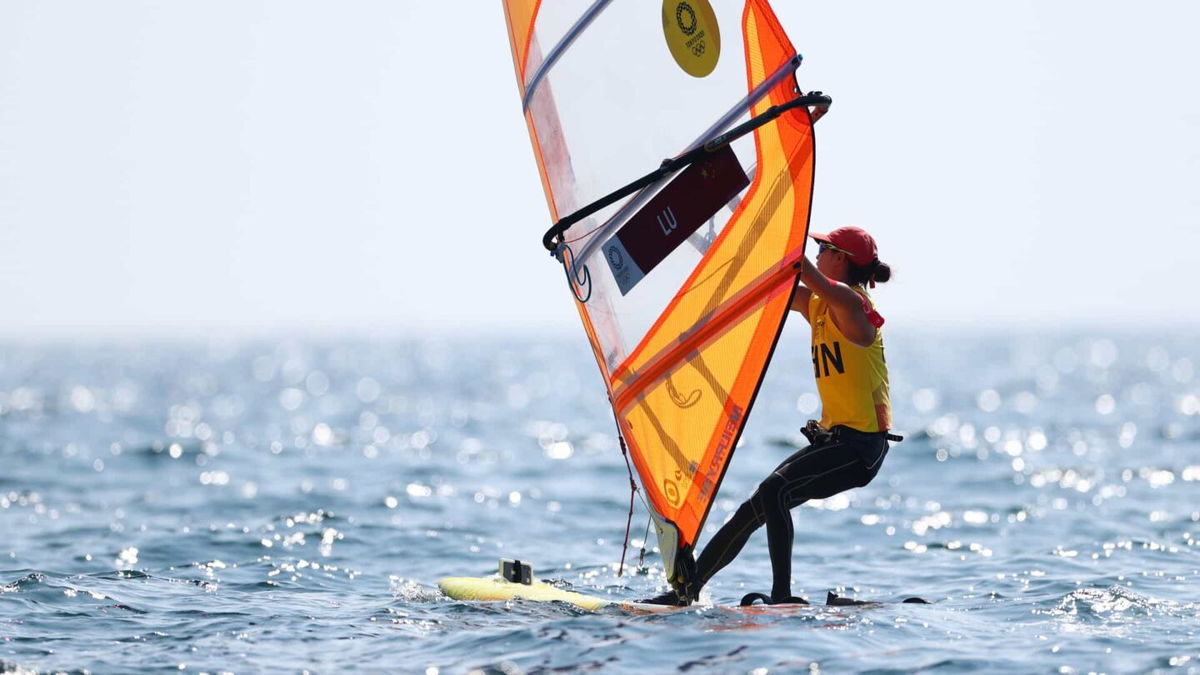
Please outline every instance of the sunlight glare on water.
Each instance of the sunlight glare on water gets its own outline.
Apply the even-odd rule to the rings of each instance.
[[[451,602],[436,589],[439,577],[490,574],[502,556],[532,561],[537,575],[565,588],[632,600],[662,590],[662,570],[643,507],[636,504],[623,576],[618,576],[629,501],[628,476],[594,360],[581,339],[435,340],[62,346],[9,345],[0,366],[0,562],[0,669],[131,671],[170,665],[179,672],[251,672],[267,670],[545,671],[856,672],[891,670],[1082,672],[1199,672],[1200,546],[1200,394],[1195,375],[1198,335],[1147,341],[1127,334],[1029,334],[1006,338],[897,334],[887,341],[898,442],[872,485],[795,509],[794,589],[818,605],[805,611],[747,614],[728,608],[747,592],[770,590],[770,562],[762,532],[706,588],[702,607],[650,617],[548,604]],[[705,541],[797,443],[804,420],[820,413],[801,334],[788,329],[700,539]],[[886,602],[869,608],[822,606],[830,592]],[[933,605],[892,604],[915,594]]]

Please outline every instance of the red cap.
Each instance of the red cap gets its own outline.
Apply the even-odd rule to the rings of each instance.
[[[827,234],[817,233],[809,233],[810,237],[820,242],[825,242],[849,254],[849,258],[855,265],[864,266],[870,264],[878,258],[877,247],[875,242],[871,235],[861,228],[850,226],[836,229]]]

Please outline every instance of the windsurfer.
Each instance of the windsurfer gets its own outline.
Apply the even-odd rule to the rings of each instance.
[[[820,245],[815,265],[803,258],[800,278],[790,308],[802,314],[812,327],[811,352],[822,408],[821,423],[810,420],[803,432],[811,443],[786,459],[768,476],[714,536],[693,563],[688,552],[680,556],[670,592],[642,601],[657,604],[687,605],[696,599],[702,586],[736,557],[754,531],[765,523],[773,575],[770,597],[754,593],[743,599],[743,605],[757,598],[769,603],[805,602],[791,595],[791,567],[793,528],[790,510],[811,499],[825,499],[849,489],[867,485],[878,472],[889,447],[891,418],[887,371],[880,328],[884,324],[865,288],[890,280],[891,268],[879,260],[875,240],[859,227],[843,227],[826,234],[809,234]]]

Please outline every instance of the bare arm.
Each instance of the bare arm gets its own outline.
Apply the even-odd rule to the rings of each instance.
[[[795,290],[790,306],[790,310],[800,312],[807,322],[809,318],[808,312],[810,300],[812,293],[810,289],[800,284]]]
[[[860,346],[869,346],[875,339],[878,330],[869,320],[864,308],[865,298],[848,285],[827,278],[805,257],[802,263],[801,274],[801,281],[806,287],[820,296],[828,302],[835,325],[850,341]]]

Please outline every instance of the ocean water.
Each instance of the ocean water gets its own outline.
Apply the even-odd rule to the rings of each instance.
[[[407,672],[1021,672],[1053,673],[1200,672],[1200,330],[1145,336],[1113,330],[1033,331],[1006,336],[890,330],[887,344],[897,428],[905,434],[871,486],[795,509],[794,591],[820,604],[828,591],[886,602],[916,594],[934,602],[749,614],[729,609],[746,592],[770,590],[765,534],[755,534],[739,559],[711,581],[701,606],[650,617],[532,603],[467,603],[448,600],[435,587],[439,577],[489,574],[502,556],[532,561],[539,576],[567,588],[636,599],[662,588],[662,572],[652,543],[639,566],[647,516],[637,507],[624,574],[618,575],[629,500],[628,479],[595,365],[581,340],[570,338],[387,339],[38,345],[8,342],[0,353],[0,670],[7,672],[281,672],[355,670]],[[817,405],[804,331],[790,324],[706,527],[707,537],[793,445]]]

